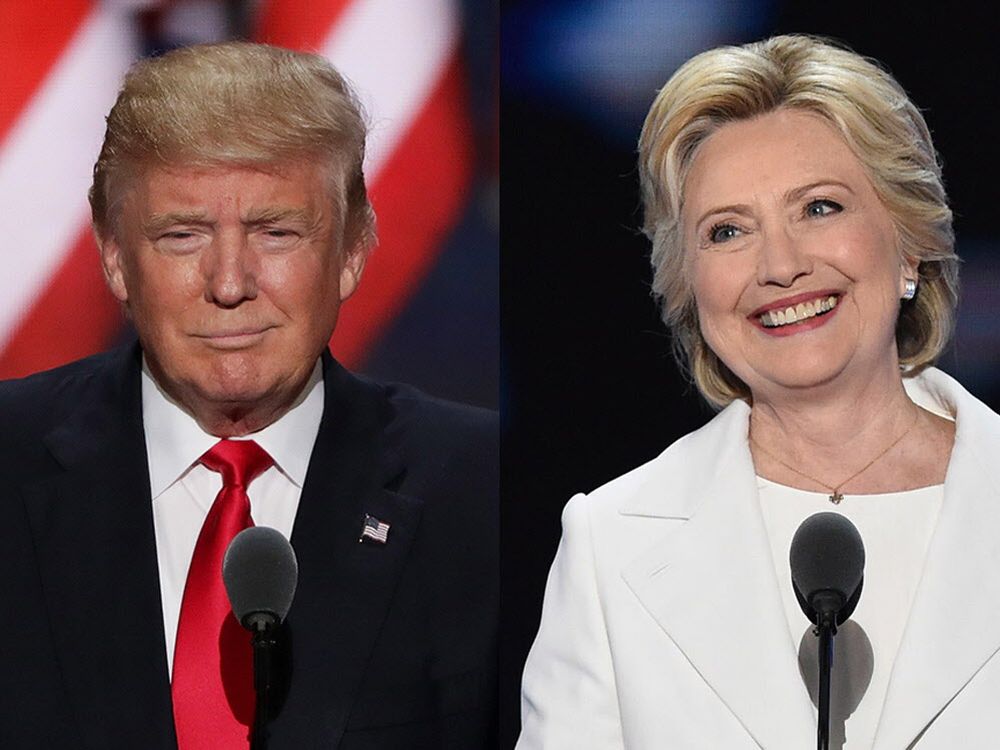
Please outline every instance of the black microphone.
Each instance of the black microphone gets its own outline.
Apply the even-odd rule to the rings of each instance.
[[[248,630],[257,631],[273,628],[282,622],[290,609],[297,583],[298,568],[295,554],[290,544],[281,533],[271,527],[257,526],[242,530],[230,543],[225,554],[222,573],[225,586],[233,611],[238,621]]]
[[[844,516],[831,512],[822,512],[810,516],[800,525],[793,538],[790,550],[791,579],[796,597],[806,617],[816,625],[814,632],[820,639],[818,654],[819,661],[818,722],[817,733],[819,750],[826,750],[829,745],[829,723],[830,681],[833,657],[833,638],[837,631],[837,627],[849,618],[858,603],[862,587],[865,556],[863,541],[856,527]]]
[[[835,635],[837,626],[847,620],[853,612],[860,597],[865,559],[864,544],[856,527],[844,516],[831,512],[821,512],[810,516],[800,525],[793,538],[790,551],[791,578],[796,597],[807,618],[818,626],[825,623],[831,625]]]
[[[238,621],[252,633],[254,686],[256,697],[254,725],[251,737],[251,750],[266,750],[267,740],[266,724],[270,716],[272,685],[272,664],[277,643],[276,631],[290,609],[297,583],[298,567],[296,557],[290,544],[281,533],[271,527],[249,527],[236,535],[230,543],[224,556],[222,575],[231,606]]]

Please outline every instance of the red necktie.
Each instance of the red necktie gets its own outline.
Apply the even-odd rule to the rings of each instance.
[[[248,748],[255,700],[252,678],[252,652],[249,633],[243,629],[232,613],[221,575],[222,563],[228,544],[238,532],[253,525],[246,489],[250,482],[274,463],[271,457],[253,441],[222,440],[199,459],[204,466],[222,474],[223,484],[202,526],[193,554],[185,586],[178,626],[172,673],[172,697],[179,750],[224,750]]]

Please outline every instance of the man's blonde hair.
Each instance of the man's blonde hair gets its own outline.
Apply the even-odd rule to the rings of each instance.
[[[119,206],[131,179],[149,166],[213,167],[230,165],[268,170],[290,162],[306,160],[329,164],[331,188],[344,233],[342,245],[347,252],[370,249],[375,241],[375,223],[362,171],[367,127],[356,96],[342,76],[321,56],[264,45],[235,42],[182,48],[158,57],[138,61],[130,70],[108,118],[105,139],[94,170],[94,180],[89,194],[94,226],[100,237],[114,234]]]

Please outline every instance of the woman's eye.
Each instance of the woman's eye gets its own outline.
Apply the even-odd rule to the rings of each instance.
[[[712,227],[709,231],[709,238],[712,243],[722,243],[733,239],[741,233],[740,229],[734,225],[730,224],[720,224]]]
[[[806,215],[810,217],[822,217],[841,212],[844,208],[834,201],[827,199],[817,199],[808,203],[805,210]]]

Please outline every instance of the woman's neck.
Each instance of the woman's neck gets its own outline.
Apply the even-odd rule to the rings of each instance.
[[[898,374],[894,382],[867,381],[850,390],[840,388],[833,392],[813,389],[770,397],[770,394],[754,395],[751,417],[751,435],[764,446],[775,445],[795,455],[799,449],[843,452],[855,449],[862,452],[892,435],[899,427],[910,423],[917,408],[906,394],[901,378]]]
[[[931,483],[930,478],[944,475],[952,437],[950,423],[919,408],[906,394],[899,371],[896,367],[891,374],[876,374],[852,384],[839,383],[802,391],[755,394],[750,420],[751,451],[759,474],[778,482],[816,491],[846,490],[856,494],[904,489]],[[935,458],[922,468],[920,451],[924,448],[933,448]]]

